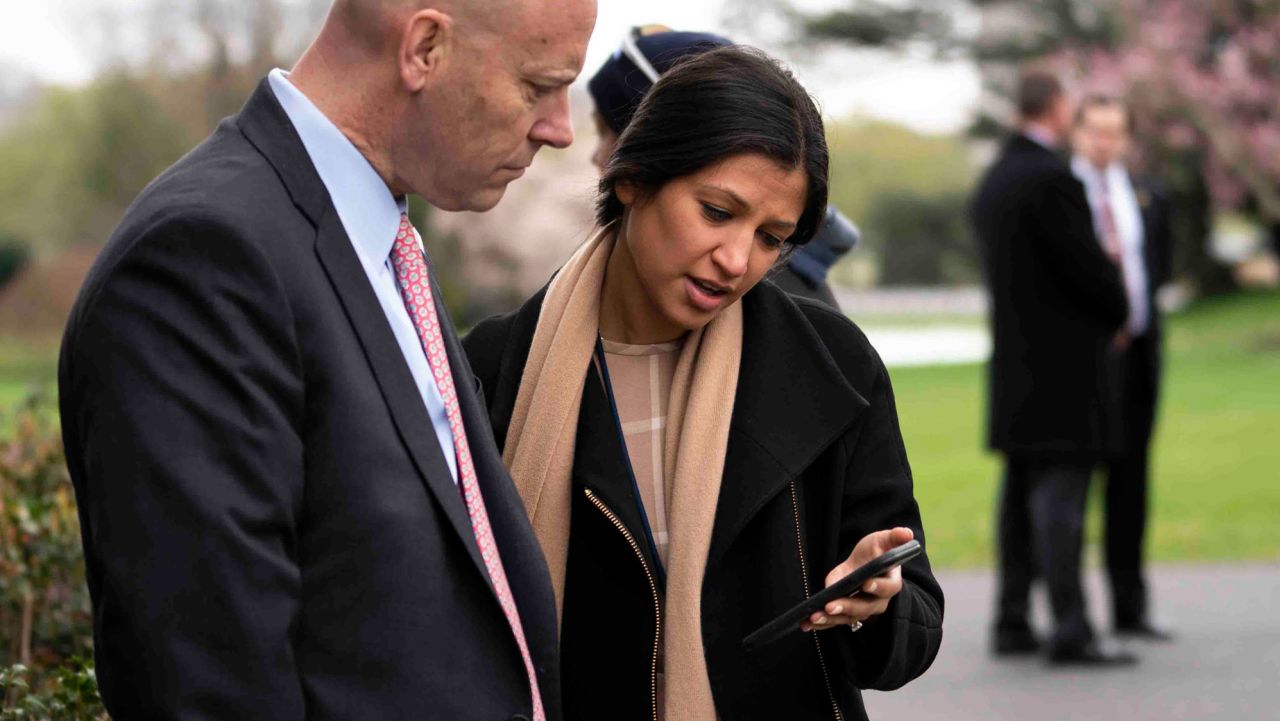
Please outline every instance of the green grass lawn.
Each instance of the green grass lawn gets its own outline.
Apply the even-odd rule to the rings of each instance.
[[[1164,392],[1153,455],[1153,512],[1149,543],[1150,558],[1161,561],[1280,560],[1280,293],[1253,293],[1203,302],[1169,319]],[[901,420],[934,562],[941,566],[980,566],[992,562],[993,511],[998,490],[999,458],[984,452],[984,368],[979,365],[896,369],[892,372]],[[1097,497],[1090,507],[1090,537],[1097,541],[1099,524]]]
[[[9,409],[35,391],[48,388],[56,379],[57,342],[54,338],[39,342],[9,338],[0,338],[0,410]]]

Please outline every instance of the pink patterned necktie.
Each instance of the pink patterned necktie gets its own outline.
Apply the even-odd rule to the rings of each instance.
[[[402,298],[414,324],[444,403],[454,441],[459,482],[464,500],[468,509],[474,535],[497,596],[523,658],[531,688],[533,705],[533,721],[545,721],[536,674],[516,606],[495,541],[483,498],[478,485],[456,391],[430,286],[426,260],[407,215],[403,214],[391,256]]]

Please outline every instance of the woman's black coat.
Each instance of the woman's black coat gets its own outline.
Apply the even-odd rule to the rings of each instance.
[[[905,586],[886,611],[856,634],[842,628],[811,634],[797,632],[750,655],[742,649],[744,636],[823,586],[826,574],[848,556],[856,542],[871,532],[906,525],[924,540],[888,374],[864,335],[845,317],[815,302],[791,298],[767,281],[745,295],[743,352],[723,478],[703,588],[703,635],[714,700],[722,721],[826,719],[866,719],[860,689],[894,690],[922,674],[936,657],[942,637],[943,596],[924,555],[904,566]],[[644,523],[604,385],[593,367],[583,394],[574,467],[571,531],[561,638],[566,721],[607,718],[640,721],[654,719],[651,674],[661,617],[662,577],[644,532]],[[483,389],[499,445],[503,445],[543,298],[541,292],[514,313],[482,322],[463,342]]]

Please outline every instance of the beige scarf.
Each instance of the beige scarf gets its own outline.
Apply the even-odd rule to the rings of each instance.
[[[705,662],[701,624],[701,590],[723,470],[740,360],[743,332],[741,304],[735,302],[704,328],[689,335],[678,359],[669,402],[670,414],[665,440],[664,477],[674,480],[669,501],[667,584],[664,608],[665,695],[661,700],[665,718],[677,721],[715,721],[716,715]],[[616,226],[601,230],[575,253],[551,284],[545,296],[508,431],[504,456],[546,557],[552,577],[558,616],[562,611],[570,527],[571,479],[581,399],[599,328],[599,306],[608,261],[615,244]]]

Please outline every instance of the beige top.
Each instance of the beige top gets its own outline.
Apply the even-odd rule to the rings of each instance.
[[[661,562],[665,565],[669,538],[667,521],[670,490],[664,477],[664,442],[669,410],[668,400],[681,347],[680,341],[650,345],[630,345],[602,340],[604,352],[627,451]]]

